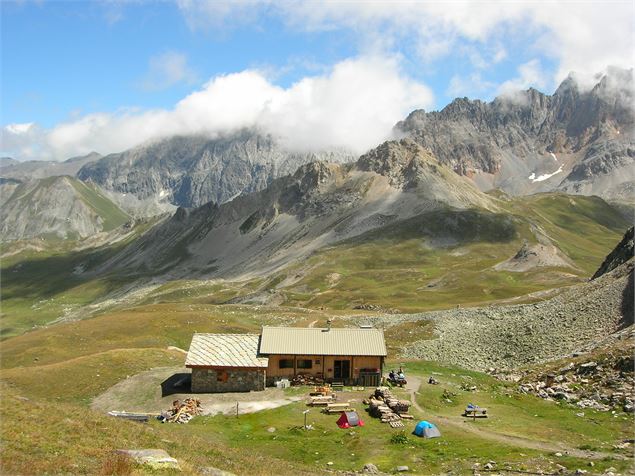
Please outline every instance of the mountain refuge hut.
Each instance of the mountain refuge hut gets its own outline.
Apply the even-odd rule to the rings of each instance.
[[[200,333],[194,334],[187,356],[185,365],[192,371],[192,393],[213,393],[259,391],[283,379],[291,379],[299,374],[312,376],[331,383],[336,382],[348,385],[375,386],[380,384],[384,361],[387,354],[382,330],[373,328],[329,328],[263,327],[260,334],[220,334]]]

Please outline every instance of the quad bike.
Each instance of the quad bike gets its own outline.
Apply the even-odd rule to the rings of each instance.
[[[399,374],[391,372],[390,371],[388,378],[388,382],[389,382],[393,385],[403,387],[407,384],[407,381],[404,374],[403,373]]]

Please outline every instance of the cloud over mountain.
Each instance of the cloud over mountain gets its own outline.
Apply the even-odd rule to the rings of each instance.
[[[22,158],[39,157],[61,159],[95,150],[104,153],[123,150],[143,142],[173,135],[203,134],[213,137],[248,127],[253,127],[277,137],[288,149],[302,151],[330,148],[345,148],[360,153],[389,137],[394,124],[412,109],[431,106],[434,98],[429,88],[403,74],[396,58],[367,56],[338,62],[327,74],[306,77],[285,88],[274,84],[260,71],[250,70],[214,77],[199,90],[182,99],[171,109],[140,110],[128,109],[115,112],[90,114],[45,131],[31,125],[26,132],[15,125],[5,126],[2,131],[2,152]],[[38,134],[28,133],[34,127]]]

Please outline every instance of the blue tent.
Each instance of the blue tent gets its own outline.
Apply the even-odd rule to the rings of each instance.
[[[426,438],[433,438],[440,437],[441,433],[435,425],[426,421],[420,421],[416,426],[413,432],[415,435]]]

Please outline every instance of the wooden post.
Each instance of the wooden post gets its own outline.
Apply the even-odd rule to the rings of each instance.
[[[325,356],[323,354],[322,359],[322,369],[323,379],[325,384],[327,383],[326,366],[325,360]]]
[[[354,363],[354,356],[351,356],[351,371],[350,378],[354,383],[354,376],[355,372]],[[356,385],[356,382],[355,383]]]
[[[237,400],[236,405],[236,416],[238,419],[239,413],[239,403]]]

